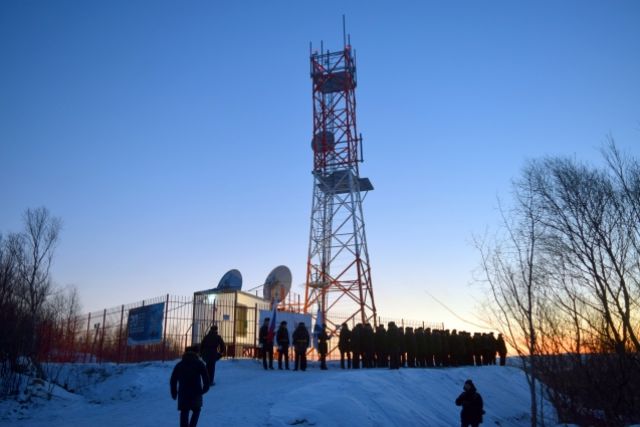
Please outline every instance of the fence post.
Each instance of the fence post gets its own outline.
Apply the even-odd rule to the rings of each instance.
[[[254,334],[253,332],[254,338],[254,347],[253,345],[254,351],[254,358],[258,358],[258,352],[256,351],[257,347],[257,325],[259,321],[258,316],[258,305],[259,304],[255,303],[254,310]]]
[[[195,331],[196,317],[196,293],[194,293],[193,296],[193,302],[191,328],[191,333],[192,337],[191,342],[192,346],[194,343],[194,338],[196,338],[194,335]],[[185,338],[185,350],[187,345],[186,335]]]
[[[234,291],[234,299],[233,320],[232,334],[233,352],[233,356],[231,356],[235,359],[237,351],[236,344],[237,344],[236,340],[236,336],[237,314],[237,307],[238,295],[238,291]]]
[[[102,363],[103,355],[103,349],[105,332],[106,316],[107,309],[105,308],[103,312],[102,328],[100,342],[100,350],[99,348],[100,359],[99,363],[101,364]]]
[[[87,328],[85,345],[84,358],[84,363],[88,362],[87,361],[87,354],[89,350],[90,331],[91,313],[88,314]]]
[[[124,313],[124,305],[122,305],[121,308],[121,317],[118,334],[118,348],[117,359],[116,363],[121,363],[121,359],[122,339],[123,317]]]
[[[167,294],[166,299],[165,307],[164,320],[163,336],[162,351],[162,361],[165,362],[165,358],[166,338],[167,320],[168,314],[169,298],[169,294]]]

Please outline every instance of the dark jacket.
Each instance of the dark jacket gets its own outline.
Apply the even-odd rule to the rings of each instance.
[[[348,327],[347,325],[342,326],[342,327],[340,331],[338,347],[341,352],[346,352],[351,351],[351,332]]]
[[[322,330],[318,335],[318,353],[321,354],[327,354],[328,352],[328,341],[330,338],[325,330]]]
[[[290,344],[289,339],[289,334],[288,330],[286,326],[281,325],[278,330],[276,336],[277,345],[280,347],[289,347]]]
[[[202,357],[205,362],[213,362],[219,360],[224,353],[226,349],[225,343],[221,337],[218,333],[214,331],[210,331],[203,339],[200,346],[200,353]]]
[[[477,424],[482,422],[482,415],[484,414],[482,397],[476,390],[474,386],[468,391],[463,391],[454,403],[458,406],[462,406],[461,415],[461,420],[463,424],[468,423]]]
[[[269,324],[263,324],[260,329],[259,332],[259,344],[260,344],[265,348],[272,348],[273,346],[273,335],[269,333]]]
[[[306,350],[309,346],[310,342],[310,336],[308,331],[306,327],[303,325],[297,327],[292,336],[294,347],[297,352],[306,352]]]
[[[208,391],[210,382],[208,376],[205,366],[195,352],[189,351],[184,353],[181,361],[177,363],[173,370],[170,381],[170,389],[172,398],[178,400],[178,410],[188,410],[200,408],[203,402],[202,395]]]

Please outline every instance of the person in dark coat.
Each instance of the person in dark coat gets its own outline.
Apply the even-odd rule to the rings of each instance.
[[[352,331],[351,338],[352,362],[353,369],[359,369],[361,366],[361,362],[363,362],[362,352],[363,352],[362,338],[363,330],[363,326],[361,323],[357,323]]]
[[[481,396],[477,391],[474,384],[471,380],[467,380],[464,384],[463,391],[455,401],[456,406],[462,406],[461,415],[461,427],[477,427],[482,423],[484,411],[483,408],[483,401]]]
[[[363,353],[363,368],[373,368],[374,366],[375,353],[374,332],[372,325],[368,323],[365,323],[363,329],[362,335]]]
[[[500,366],[504,366],[506,361],[506,357],[507,351],[505,342],[502,334],[500,333],[496,341],[497,350],[500,357]]]
[[[262,351],[263,368],[266,370],[269,369],[273,369],[273,334],[269,334],[269,326],[270,318],[266,317],[259,331],[259,343],[261,347]],[[268,367],[267,364],[267,358],[268,360]]]
[[[326,358],[328,351],[328,342],[331,337],[327,334],[326,330],[326,326],[324,323],[321,330],[318,334],[318,349],[320,364],[320,370],[328,370],[326,363]]]
[[[218,326],[213,325],[203,339],[200,346],[200,354],[206,365],[207,371],[210,381],[210,386],[215,384],[214,380],[216,363],[222,356],[225,352],[226,349],[225,344],[222,338],[218,333]]]
[[[341,369],[345,369],[345,357],[347,361],[347,368],[351,370],[351,332],[348,327],[347,323],[343,323],[341,327],[339,338],[338,346],[340,353],[340,359]]]
[[[400,348],[401,336],[395,323],[396,322],[388,322],[388,329],[386,334],[387,338],[387,352],[389,356],[389,369],[400,369]]]
[[[387,367],[388,353],[387,332],[384,327],[385,326],[381,324],[376,327],[374,335],[374,340],[375,360],[374,367]]]
[[[411,368],[415,367],[416,354],[417,348],[417,344],[415,339],[415,335],[412,327],[407,327],[405,330],[405,336],[404,334],[406,353],[407,351],[407,367]]]
[[[300,322],[294,332],[292,337],[294,346],[295,360],[294,367],[294,371],[300,370],[305,371],[307,366],[306,353],[307,349],[310,344],[310,336],[304,322]]]
[[[289,370],[289,344],[290,346],[289,338],[289,334],[286,321],[282,321],[277,332],[276,337],[276,342],[278,346],[278,369],[281,370],[283,369],[282,364],[283,357],[284,357],[285,365],[286,370]]]
[[[172,372],[170,380],[170,388],[171,396],[175,401],[177,398],[177,405],[180,412],[180,427],[196,427],[199,417],[203,402],[202,395],[208,391],[210,382],[205,365],[199,357],[197,351],[194,347],[188,347],[182,357],[181,361],[177,363]],[[191,411],[191,419],[188,419]]]

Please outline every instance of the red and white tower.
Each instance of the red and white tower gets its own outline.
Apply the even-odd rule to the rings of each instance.
[[[376,312],[362,206],[362,202],[368,191],[374,190],[369,179],[360,177],[359,165],[362,161],[362,137],[357,131],[355,90],[357,85],[355,53],[345,39],[344,48],[340,51],[332,52],[321,50],[310,55],[313,102],[313,194],[304,311],[315,314],[316,307],[319,306],[328,329],[336,329],[341,322],[348,321],[376,323]]]

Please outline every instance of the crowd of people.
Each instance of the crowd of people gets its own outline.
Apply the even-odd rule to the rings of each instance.
[[[418,327],[399,327],[393,322],[389,322],[387,328],[379,324],[375,329],[369,324],[358,323],[351,331],[346,323],[342,324],[339,334],[338,348],[340,353],[340,368],[361,368],[388,367],[392,369],[403,367],[435,367],[496,365],[496,354],[500,355],[500,366],[505,364],[507,351],[505,341],[500,333],[496,338],[493,333],[471,333],[464,331],[434,329]]]
[[[402,367],[444,367],[496,365],[498,354],[500,366],[505,364],[507,351],[505,341],[500,333],[496,338],[493,333],[472,333],[463,331],[417,327],[399,327],[393,322],[389,322],[386,328],[381,324],[374,329],[371,324],[357,324],[351,331],[345,322],[339,330],[338,348],[340,355],[340,365],[341,369],[379,368],[384,367],[395,369]],[[311,342],[311,336],[304,323],[298,324],[292,336],[291,342],[286,322],[281,322],[276,333],[270,335],[268,317],[260,329],[259,338],[264,370],[273,369],[273,348],[277,345],[278,369],[289,369],[289,348],[293,345],[295,357],[295,370],[306,370],[306,354]],[[315,335],[321,370],[327,369],[326,360],[331,337],[324,326]]]
[[[497,338],[491,333],[473,333],[425,328],[399,327],[393,322],[389,322],[387,328],[380,324],[375,329],[369,324],[357,324],[351,331],[345,322],[339,330],[338,346],[341,369],[382,368],[398,369],[402,367],[441,367],[471,365],[487,365],[496,364],[496,354],[500,355],[500,364],[505,365],[506,347],[501,333]],[[202,396],[214,385],[215,365],[225,351],[225,344],[214,324],[200,344],[187,348],[180,362],[175,366],[170,379],[170,390],[172,398],[177,400],[181,427],[197,427],[203,401]],[[295,357],[294,370],[307,370],[306,354],[311,344],[311,335],[303,322],[299,323],[290,338],[286,321],[281,321],[276,333],[269,326],[268,317],[260,329],[259,336],[264,370],[274,369],[273,360],[274,344],[278,349],[278,369],[289,369],[288,348],[293,345]],[[466,380],[463,391],[455,401],[456,405],[461,406],[461,427],[476,427],[481,423],[484,412],[482,399],[471,380]],[[315,334],[321,370],[327,370],[326,358],[329,348],[328,342],[331,338],[324,324]]]

